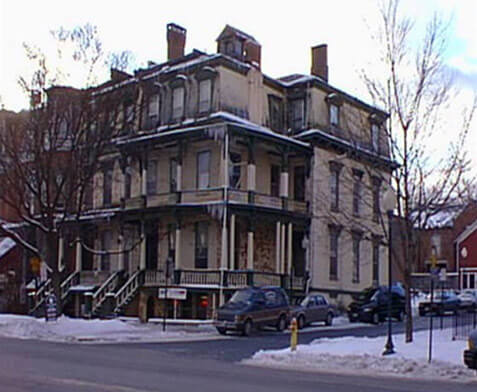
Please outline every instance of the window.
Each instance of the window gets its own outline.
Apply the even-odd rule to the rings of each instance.
[[[104,231],[103,233],[102,231],[101,242],[101,250],[104,252],[109,252],[111,249],[112,240],[112,236],[110,231]],[[110,253],[104,254],[105,253],[101,254],[101,259],[100,270],[103,271],[110,271]]]
[[[339,178],[342,165],[338,163],[334,162],[330,162],[330,207],[332,211],[339,211],[339,199],[340,197],[339,192]]]
[[[132,233],[126,231],[124,236],[123,237],[124,245],[123,263],[124,267],[124,271],[129,272],[130,270],[130,258],[131,250],[133,243],[132,238]]]
[[[173,97],[172,118],[174,120],[180,120],[184,115],[184,87],[177,87],[173,89]]]
[[[230,152],[229,173],[229,185],[231,188],[238,189],[240,188],[241,170],[241,155],[237,153]]]
[[[380,251],[379,246],[380,246],[379,242],[379,238],[373,238],[373,242],[372,247],[373,245],[372,254],[372,281],[374,286],[378,286],[379,284],[379,258],[380,260],[379,251]]]
[[[431,250],[434,251],[435,251],[435,256],[438,257],[441,255],[441,237],[439,233],[433,233],[431,237]]]
[[[195,268],[208,268],[208,222],[197,222],[195,226]]]
[[[355,232],[352,234],[353,246],[353,260],[352,281],[354,283],[359,283],[360,279],[360,251],[361,233]]]
[[[157,193],[157,161],[153,160],[152,160],[147,163],[146,180],[146,189],[147,195],[153,195]]]
[[[338,280],[338,242],[340,231],[339,227],[333,225],[329,227],[330,233],[330,255],[329,276],[329,280]]]
[[[127,103],[125,104],[124,115],[124,126],[128,126],[132,125],[134,118],[134,105],[131,101],[131,103]]]
[[[271,178],[270,183],[271,184],[270,195],[275,197],[279,197],[280,183],[280,166],[276,165],[272,165],[271,167],[271,171],[270,178]]]
[[[297,99],[290,101],[290,127],[294,130],[299,130],[304,128],[305,110],[304,99]]]
[[[371,144],[373,151],[378,152],[379,152],[379,145],[380,129],[379,125],[375,123],[372,123],[371,126]]]
[[[204,79],[199,82],[199,113],[205,113],[210,111],[211,105],[212,87],[212,83],[211,79]]]
[[[283,124],[283,103],[282,99],[278,97],[273,95],[269,95],[268,97],[269,109],[269,113],[270,121],[269,121],[271,129],[277,131],[282,131],[284,127]]]
[[[359,170],[353,168],[353,213],[355,216],[359,216],[361,211],[362,189],[362,180],[363,172]]]
[[[149,97],[148,108],[148,119],[147,124],[148,128],[153,128],[157,126],[159,122],[160,104],[160,98],[159,94],[154,94]]]
[[[107,167],[103,172],[103,206],[107,206],[111,205],[112,201],[112,184],[113,168],[111,167]]]
[[[300,201],[304,201],[305,199],[305,167],[303,166],[296,166],[294,169],[294,196],[295,200]]]
[[[372,180],[372,186],[373,208],[373,219],[376,223],[377,222],[379,221],[380,213],[380,188],[381,182],[379,178],[373,177]]]
[[[330,124],[336,126],[340,125],[339,124],[339,106],[338,106],[335,104],[330,104],[329,107],[329,112]]]
[[[172,193],[177,191],[177,159],[175,158],[171,158],[169,162],[169,180],[170,192]]]
[[[197,158],[197,189],[207,189],[210,185],[210,151],[206,151],[198,153]]]
[[[131,184],[132,180],[131,175],[131,168],[129,167],[128,166],[125,170],[124,175],[125,187],[125,191],[124,198],[126,199],[131,198]]]

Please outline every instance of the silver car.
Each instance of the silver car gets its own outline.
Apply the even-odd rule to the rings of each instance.
[[[300,329],[311,323],[320,321],[323,322],[327,325],[331,325],[336,314],[334,306],[329,303],[323,295],[315,294],[310,294],[301,301],[300,305],[296,306],[291,309],[291,317],[296,318],[299,330]]]

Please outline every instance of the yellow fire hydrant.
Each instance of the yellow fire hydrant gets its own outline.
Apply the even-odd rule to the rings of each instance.
[[[290,337],[290,347],[291,351],[296,351],[296,347],[298,342],[298,327],[296,318],[293,318],[290,325],[291,334]]]

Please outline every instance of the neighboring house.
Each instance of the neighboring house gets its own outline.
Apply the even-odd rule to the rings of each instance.
[[[475,201],[468,204],[464,210],[456,220],[455,227],[456,233],[457,235],[455,241],[455,251],[457,271],[459,274],[459,287],[462,289],[477,289],[477,202]]]
[[[433,256],[435,256],[436,268],[445,269],[447,274],[446,286],[456,288],[476,288],[477,282],[474,276],[477,272],[477,266],[469,252],[474,246],[475,238],[473,233],[477,224],[477,202],[471,202],[466,205],[452,205],[440,207],[437,213],[432,212],[426,223],[426,229],[415,229],[416,243],[418,250],[418,258],[413,267],[413,286],[417,288],[428,289],[429,285],[429,274],[432,264]]]
[[[60,256],[69,274],[62,286],[67,311],[75,315],[120,313],[145,319],[163,314],[166,303],[168,316],[183,318],[210,318],[216,308],[237,289],[251,285],[281,285],[292,296],[302,296],[311,291],[327,293],[335,302],[348,302],[350,295],[370,286],[385,283],[387,278],[387,249],[383,227],[387,227],[387,218],[381,214],[381,197],[395,165],[389,158],[389,144],[384,127],[387,114],[328,84],[327,47],[323,45],[312,48],[311,75],[291,75],[276,79],[261,73],[261,46],[253,37],[227,25],[217,40],[218,53],[208,54],[196,50],[184,55],[186,30],[171,23],[167,27],[168,61],[129,74],[113,72],[111,81],[89,90],[93,100],[113,94],[123,97],[123,104],[113,112],[113,122],[122,124],[123,136],[114,141],[110,153],[103,157],[102,171],[96,176],[91,199],[92,207],[82,215],[80,228],[72,223],[71,236],[60,240]],[[187,289],[186,299],[165,301],[159,289],[167,286]],[[94,249],[110,251],[99,255]]]

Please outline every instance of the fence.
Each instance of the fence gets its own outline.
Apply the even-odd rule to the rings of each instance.
[[[477,312],[475,309],[471,311],[466,311],[462,310],[455,313],[453,317],[452,340],[466,340],[472,331],[477,328]]]

